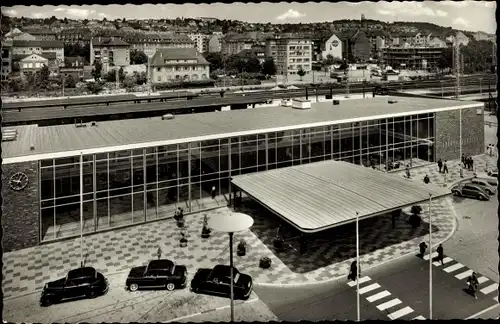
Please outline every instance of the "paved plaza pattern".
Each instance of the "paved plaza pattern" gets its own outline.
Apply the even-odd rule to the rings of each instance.
[[[84,254],[87,254],[86,263],[106,275],[127,271],[132,267],[142,265],[157,257],[158,248],[162,249],[162,257],[171,259],[179,264],[185,264],[189,270],[189,281],[199,267],[212,267],[219,263],[229,263],[228,235],[213,232],[209,239],[201,239],[203,216],[230,212],[228,207],[214,210],[185,216],[186,224],[184,231],[188,239],[188,247],[179,247],[180,230],[174,220],[170,219],[84,237]],[[244,239],[248,245],[247,253],[244,257],[235,256],[235,266],[241,271],[252,275],[256,283],[271,284],[294,284],[319,282],[346,275],[351,262],[355,256],[355,237],[350,234],[352,227],[345,227],[344,234],[332,237],[330,243],[311,247],[305,255],[301,255],[291,247],[282,252],[275,252],[272,242],[276,235],[277,219],[251,203],[239,210],[254,217],[254,224],[251,230],[235,234],[234,241],[235,249],[240,240]],[[31,293],[42,288],[46,282],[65,276],[68,270],[79,266],[81,258],[80,239],[71,239],[3,254],[3,286],[4,298],[8,298]],[[418,245],[427,234],[427,208],[423,208],[423,225],[416,229],[411,228],[404,217],[398,218],[393,230],[390,216],[383,216],[360,222],[360,233],[361,261],[365,268],[376,265],[418,250]],[[433,238],[436,244],[443,241],[452,234],[455,226],[455,219],[449,198],[433,200]],[[419,181],[428,173],[432,182],[443,183],[443,176],[437,172],[436,163],[428,166],[412,169],[412,181]],[[448,163],[450,171],[447,177],[447,184],[460,180],[457,161]],[[475,157],[475,164],[479,170],[484,169],[487,162],[492,166],[496,158],[483,155]],[[270,269],[260,269],[259,260],[265,256],[271,257],[272,265]],[[466,171],[464,176],[472,176],[472,172]]]

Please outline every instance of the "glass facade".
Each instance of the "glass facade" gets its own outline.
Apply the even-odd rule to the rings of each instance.
[[[80,156],[40,161],[40,233],[42,241],[64,238],[80,234],[81,207],[83,211],[83,233],[95,232],[111,228],[140,223],[172,216],[177,207],[182,207],[187,212],[194,212],[228,204],[231,176],[333,159],[345,161],[381,170],[389,170],[419,163],[434,162],[434,114],[418,115],[277,132],[273,132],[203,141],[98,154],[84,155],[81,163]],[[80,162],[83,166],[83,205],[80,200]]]

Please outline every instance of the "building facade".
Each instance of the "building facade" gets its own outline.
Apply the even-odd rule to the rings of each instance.
[[[158,49],[151,60],[151,82],[154,84],[170,82],[178,82],[182,81],[186,82],[193,81],[209,80],[210,74],[209,64],[201,54],[194,48],[180,48],[174,49]]]
[[[12,71],[12,41],[5,41],[7,42],[3,42],[2,47],[1,62],[2,60],[1,73],[1,80],[4,81],[8,80],[9,76]]]
[[[217,53],[221,52],[222,48],[222,40],[223,36],[214,34],[214,35],[211,36],[208,42],[208,51],[211,53]]]
[[[271,56],[274,59],[278,75],[293,75],[297,74],[299,70],[303,70],[307,74],[312,71],[312,41],[309,39],[305,39],[301,37],[288,36],[280,37],[279,36],[273,39],[268,39],[268,44],[266,44],[266,53],[271,48]],[[274,45],[275,47],[275,51],[272,50]]]
[[[107,73],[113,66],[121,67],[130,65],[130,45],[122,40],[117,38],[111,37],[107,38],[101,37],[91,39],[90,48],[90,65],[93,65],[96,60],[100,61],[102,65],[102,69],[103,73]]]
[[[194,45],[198,52],[203,53],[205,53],[209,51],[209,41],[211,37],[211,35],[202,33],[190,33],[186,35],[191,39],[194,44]]]
[[[425,69],[436,67],[439,60],[444,50],[444,47],[416,46],[411,46],[407,45],[402,47],[388,47],[383,50],[383,58],[384,62],[394,68],[402,67],[420,70],[420,69],[427,70]]]
[[[195,46],[194,42],[185,34],[159,33],[154,33],[140,34],[137,33],[129,35],[124,35],[123,39],[130,44],[132,49],[142,50],[148,57],[152,57],[158,49],[165,48],[191,48]]]
[[[35,73],[41,70],[45,66],[49,67],[49,59],[45,57],[41,54],[33,54],[29,55],[22,55],[18,58],[14,57],[15,64],[18,64],[20,73],[26,76],[30,74]]]
[[[80,232],[80,212],[83,216],[83,233],[88,234],[134,224],[140,224],[172,216],[177,207],[181,206],[189,213],[211,208],[215,202],[211,198],[211,188],[215,185],[217,197],[231,193],[230,180],[231,176],[333,159],[383,169],[391,163],[410,164],[415,160],[434,162],[438,159],[458,159],[458,110],[425,114],[427,113],[349,123],[339,123],[318,127],[307,127],[278,131],[256,130],[243,136],[221,135],[214,139],[188,141],[184,139],[169,145],[148,144],[137,148],[118,151],[101,150],[95,153],[79,156],[59,154],[53,158],[46,157],[40,160],[21,160],[3,165],[5,180],[21,171],[29,180],[23,190],[5,186],[1,187],[5,203],[2,221],[4,228],[4,247],[6,251],[29,247],[44,242],[78,236]],[[472,156],[482,152],[484,144],[484,116],[476,114],[476,108],[462,109],[462,120],[464,132],[463,154]],[[80,180],[83,184],[83,192],[80,192]]]
[[[342,47],[342,42],[339,37],[335,34],[332,35],[332,36],[327,39],[321,47],[322,52],[321,53],[321,59],[325,60],[326,59],[328,55],[330,55],[335,58],[339,58],[342,59],[342,52],[343,54]]]
[[[25,55],[36,54],[40,55],[54,53],[56,57],[56,63],[59,67],[64,65],[64,44],[59,41],[41,41],[37,40],[33,41],[26,41],[14,40],[12,47],[13,55]]]

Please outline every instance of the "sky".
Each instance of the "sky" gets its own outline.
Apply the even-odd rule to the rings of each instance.
[[[41,18],[55,16],[59,18],[84,19],[114,19],[118,18],[135,19],[146,19],[165,18],[174,19],[178,17],[208,17],[264,23],[304,23],[330,21],[344,19],[360,19],[362,13],[368,19],[380,20],[388,22],[397,21],[409,21],[428,22],[447,27],[475,32],[480,31],[491,33],[496,33],[496,22],[495,17],[496,1],[455,1],[393,2],[362,2],[356,3],[342,2],[330,3],[326,2],[314,3],[306,3],[284,2],[278,3],[190,4],[178,5],[172,4],[146,5],[73,6],[17,6],[6,8],[2,7],[2,12],[6,15],[11,16]]]

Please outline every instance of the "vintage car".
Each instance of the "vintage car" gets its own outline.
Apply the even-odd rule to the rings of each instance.
[[[91,267],[82,267],[69,271],[66,277],[47,283],[43,288],[40,300],[40,306],[45,307],[64,300],[78,299],[85,298],[94,298],[105,294],[109,287],[107,279],[100,273]]]
[[[478,199],[481,200],[489,200],[490,198],[489,194],[480,186],[476,185],[472,183],[462,183],[453,187],[451,190],[454,195],[459,196]]]
[[[176,265],[174,262],[167,259],[151,260],[147,266],[132,267],[126,280],[126,288],[130,291],[136,291],[140,289],[166,289],[169,291],[185,288],[187,279],[187,268],[183,265]]]
[[[230,297],[230,287],[231,283],[230,266],[224,265],[217,265],[212,269],[198,269],[194,277],[191,282],[191,288],[194,293],[210,293],[223,296]],[[233,291],[235,299],[241,299],[245,300],[249,298],[253,288],[253,283],[252,279],[249,275],[241,273],[235,268],[233,266]]]

